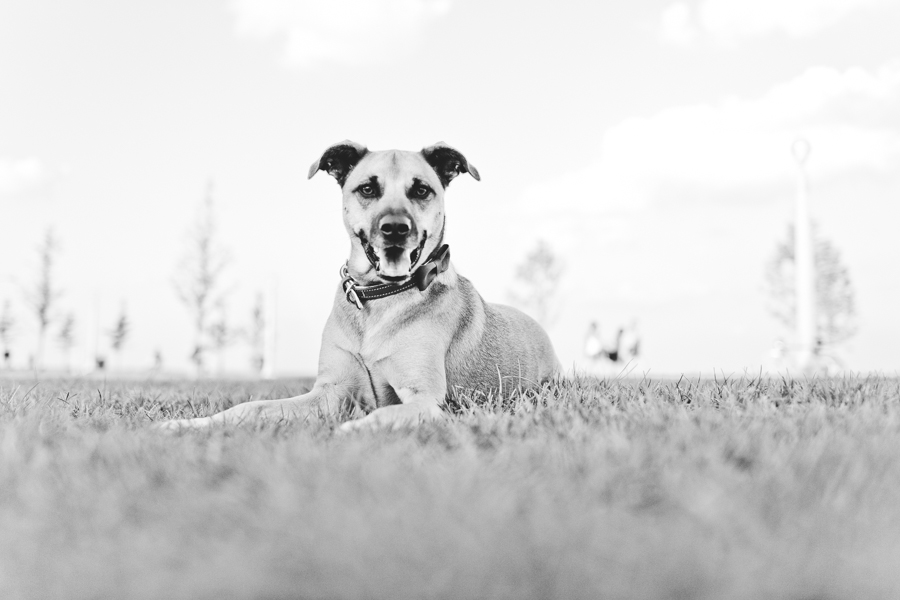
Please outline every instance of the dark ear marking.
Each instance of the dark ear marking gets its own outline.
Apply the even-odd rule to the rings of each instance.
[[[444,188],[448,186],[451,180],[461,173],[467,173],[480,182],[480,176],[476,168],[458,151],[442,142],[438,143],[422,150],[422,154],[428,164],[432,166],[439,178]]]
[[[368,152],[367,147],[349,140],[345,140],[328,148],[317,161],[312,164],[308,173],[308,178],[312,178],[319,170],[323,170],[336,179],[342,188],[349,174],[356,165]]]

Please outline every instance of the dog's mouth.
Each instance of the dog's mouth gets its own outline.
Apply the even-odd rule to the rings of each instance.
[[[358,235],[366,256],[380,278],[388,282],[401,282],[408,279],[417,266],[422,256],[423,249],[428,237],[427,232],[423,232],[422,238],[419,244],[411,250],[403,246],[392,245],[379,247],[369,241],[361,230]]]
[[[421,256],[422,250],[424,246],[427,239],[427,232],[424,232],[422,240],[418,246],[411,251],[410,258],[411,263],[409,271],[412,272],[415,268]]]

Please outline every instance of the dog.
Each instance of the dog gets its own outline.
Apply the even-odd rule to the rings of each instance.
[[[356,142],[346,141],[329,147],[309,168],[309,179],[323,170],[336,179],[343,194],[343,220],[350,242],[350,257],[340,271],[342,280],[335,293],[333,307],[323,332],[316,383],[308,393],[287,399],[245,402],[210,417],[163,422],[165,428],[197,427],[259,419],[304,419],[343,414],[358,406],[367,415],[341,424],[343,432],[371,426],[394,428],[441,418],[448,393],[474,389],[487,393],[513,387],[533,387],[560,374],[560,365],[548,336],[537,322],[513,307],[486,303],[467,279],[456,274],[445,239],[446,223],[444,194],[452,179],[465,172],[480,181],[479,172],[460,152],[442,142],[418,151],[371,151]]]

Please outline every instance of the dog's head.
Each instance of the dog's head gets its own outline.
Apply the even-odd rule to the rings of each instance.
[[[351,240],[350,268],[353,273],[362,274],[372,271],[383,281],[397,282],[406,280],[442,241],[445,221],[444,204],[444,191],[452,179],[462,173],[468,173],[480,181],[479,173],[460,152],[442,143],[438,143],[419,152],[391,150],[371,152],[358,143],[347,141],[329,147],[309,169],[310,178],[320,170],[326,171],[338,181],[343,191],[343,220]]]

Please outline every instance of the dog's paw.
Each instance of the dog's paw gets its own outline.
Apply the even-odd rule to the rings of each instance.
[[[151,425],[151,429],[168,433],[172,433],[185,430],[190,427],[182,423],[185,420],[170,420],[168,421],[156,422]]]
[[[345,422],[338,427],[337,431],[340,433],[347,433],[367,429],[374,429],[378,426],[375,423],[367,422],[365,418],[361,418]]]
[[[388,406],[377,409],[365,417],[345,422],[339,428],[339,432],[344,433],[368,429],[385,429],[391,431],[403,428],[415,427],[423,423],[443,419],[445,414],[437,404],[411,403],[409,404],[400,404]]]
[[[194,419],[180,419],[157,422],[152,425],[152,429],[169,433],[205,428],[209,426],[209,419],[205,418],[198,418]]]

